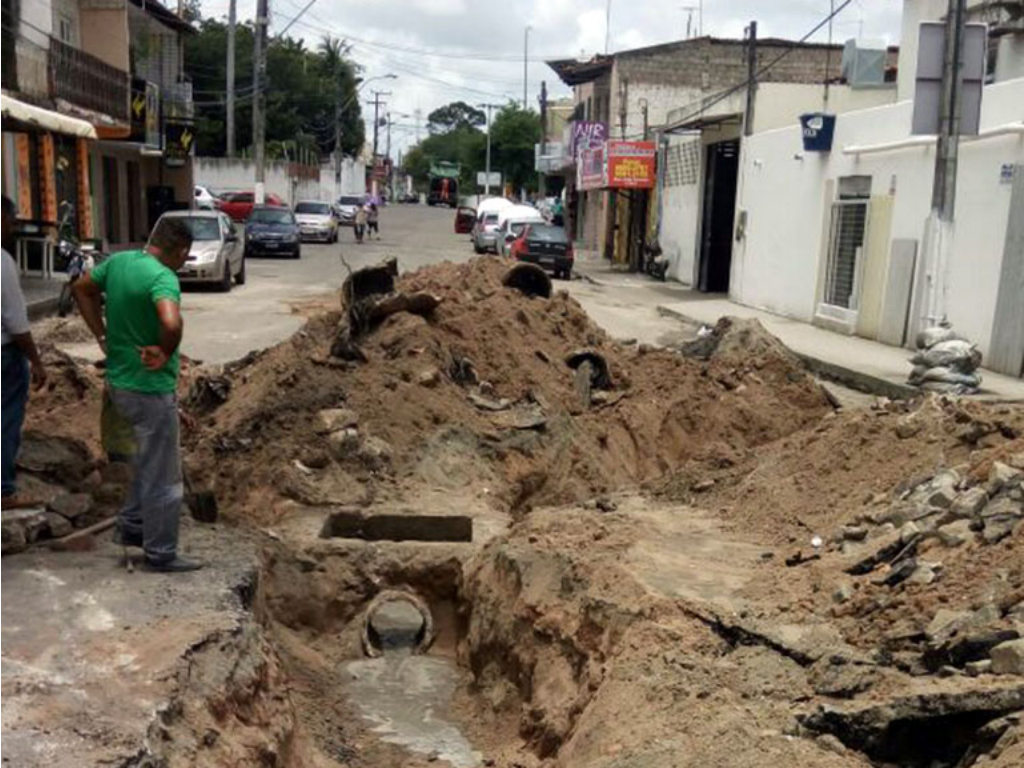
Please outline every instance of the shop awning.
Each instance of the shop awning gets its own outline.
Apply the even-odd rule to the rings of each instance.
[[[89,122],[23,102],[4,94],[0,94],[0,111],[4,120],[12,120],[33,128],[40,130],[92,139],[97,139],[96,129]]]

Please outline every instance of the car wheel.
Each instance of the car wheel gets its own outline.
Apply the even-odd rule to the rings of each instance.
[[[301,258],[301,248],[297,247],[294,252],[292,256],[292,258],[297,260]]]
[[[218,286],[218,290],[222,292],[230,292],[232,285],[232,280],[230,262],[229,260],[225,260],[224,268],[222,278]]]
[[[246,284],[246,260],[243,255],[241,262],[238,273],[235,277],[235,283],[240,286]]]

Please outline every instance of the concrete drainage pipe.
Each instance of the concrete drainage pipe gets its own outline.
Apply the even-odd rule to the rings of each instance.
[[[413,653],[425,653],[434,641],[434,627],[431,612],[425,601],[414,593],[402,590],[385,590],[377,595],[368,605],[364,614],[362,633],[362,646],[367,657],[376,658],[393,649],[408,648]]]

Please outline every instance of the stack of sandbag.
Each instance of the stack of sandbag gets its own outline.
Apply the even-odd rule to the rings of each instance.
[[[968,341],[960,337],[947,325],[926,328],[916,336],[917,353],[909,360],[914,367],[909,377],[909,383],[931,391],[959,394],[971,394],[978,390],[982,379],[976,372],[982,361],[981,352]]]

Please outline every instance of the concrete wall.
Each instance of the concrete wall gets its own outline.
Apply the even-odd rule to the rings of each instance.
[[[290,204],[303,199],[332,200],[342,194],[360,194],[365,192],[365,167],[362,162],[346,158],[342,164],[342,177],[340,187],[336,183],[336,176],[333,164],[322,167],[315,179],[290,177],[288,164],[281,162],[268,163],[266,174],[266,191],[277,195]],[[230,159],[196,157],[194,162],[195,183],[209,186],[217,190],[228,191],[253,190],[255,183],[255,164],[251,159],[241,158]]]
[[[128,20],[128,14],[124,8],[82,7],[80,19],[80,37],[82,50],[119,69],[130,72]]]
[[[907,102],[839,116],[832,153],[804,153],[798,125],[755,135],[744,142],[737,209],[747,211],[747,237],[735,246],[730,293],[736,301],[807,321],[815,318],[820,297],[825,255],[824,233],[838,178],[853,175],[870,175],[872,198],[892,198],[881,203],[887,208],[889,236],[882,253],[865,253],[864,259],[887,259],[891,239],[904,238],[920,241],[930,205],[935,145],[918,146],[871,154],[846,154],[842,148],[902,140],[908,137],[913,103]],[[1010,135],[961,143],[958,181],[955,238],[949,272],[949,320],[985,352],[990,338],[1008,217],[1011,185],[1001,182],[1000,171],[1003,164],[1024,162],[1024,137]],[[1021,120],[1021,106],[1024,102],[1024,78],[987,87],[982,101],[981,130]]]

